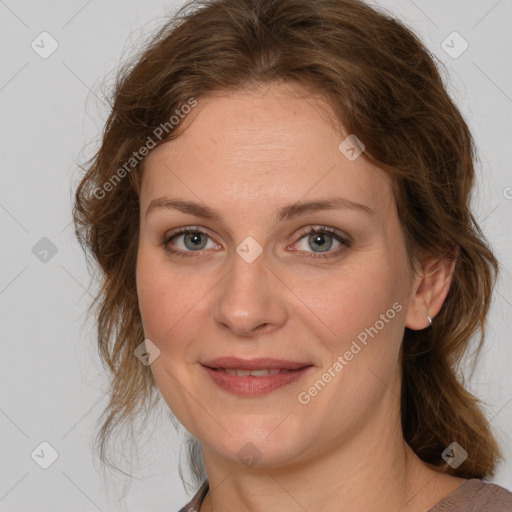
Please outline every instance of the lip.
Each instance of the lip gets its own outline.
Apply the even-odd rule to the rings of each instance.
[[[234,357],[222,357],[202,362],[200,362],[201,365],[213,369],[230,369],[251,370],[274,369],[298,370],[307,366],[312,366],[312,364],[308,362],[300,362],[280,359],[268,358],[243,359]]]
[[[246,360],[234,358],[220,358],[202,363],[201,364],[202,368],[206,371],[212,380],[219,388],[239,396],[248,397],[255,397],[265,395],[289,385],[295,383],[308,374],[315,368],[312,364],[265,358]],[[265,376],[243,376],[233,375],[221,370],[227,368],[247,370],[270,369],[286,369],[292,371]]]
[[[300,369],[278,374],[265,376],[242,376],[232,375],[224,371],[210,368],[206,366],[202,366],[209,375],[215,384],[224,390],[240,396],[259,396],[264,395],[288,385],[295,383],[314,368],[313,366],[304,367]]]

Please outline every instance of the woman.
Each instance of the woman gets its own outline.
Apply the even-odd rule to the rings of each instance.
[[[111,398],[99,437],[102,457],[115,426],[132,418],[142,406],[151,408],[158,391],[178,420],[193,436],[190,465],[201,487],[182,511],[265,510],[381,511],[512,510],[512,493],[482,479],[493,474],[501,453],[477,400],[457,381],[456,367],[476,330],[483,334],[498,264],[471,212],[469,203],[474,177],[474,144],[465,120],[447,94],[434,63],[419,39],[399,22],[356,0],[214,0],[186,5],[119,77],[102,144],[77,190],[74,214],[78,238],[101,266],[103,282],[99,295],[98,332],[100,350],[113,375]]]

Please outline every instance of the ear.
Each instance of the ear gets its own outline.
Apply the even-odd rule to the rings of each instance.
[[[423,258],[420,271],[416,274],[411,291],[411,298],[405,321],[405,326],[414,330],[419,330],[429,327],[428,315],[432,320],[439,312],[449,291],[457,258],[453,256],[455,254],[451,251],[443,256],[435,255],[428,255]]]

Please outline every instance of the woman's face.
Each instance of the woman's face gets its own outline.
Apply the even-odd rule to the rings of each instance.
[[[298,462],[335,449],[356,435],[378,436],[386,426],[395,423],[399,409],[399,350],[416,284],[410,272],[405,247],[388,176],[357,155],[357,148],[328,121],[326,105],[321,100],[296,96],[290,86],[280,85],[254,92],[241,92],[202,99],[183,122],[192,122],[180,137],[153,150],[145,161],[140,200],[141,213],[137,271],[137,289],[145,335],[161,351],[150,367],[158,387],[174,415],[203,445],[205,452],[235,464],[278,466]],[[293,381],[283,385],[282,377],[236,376],[222,370],[209,370],[202,364],[221,357],[281,359],[310,366],[306,370],[286,373]],[[332,208],[314,208],[314,203],[332,201]],[[307,234],[310,229],[324,227],[329,232]],[[211,377],[222,377],[223,386]],[[179,234],[185,227],[193,232]]]

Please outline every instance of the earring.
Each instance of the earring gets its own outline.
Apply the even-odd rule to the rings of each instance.
[[[432,326],[432,318],[428,315],[427,314],[428,323],[429,321],[429,326]]]

